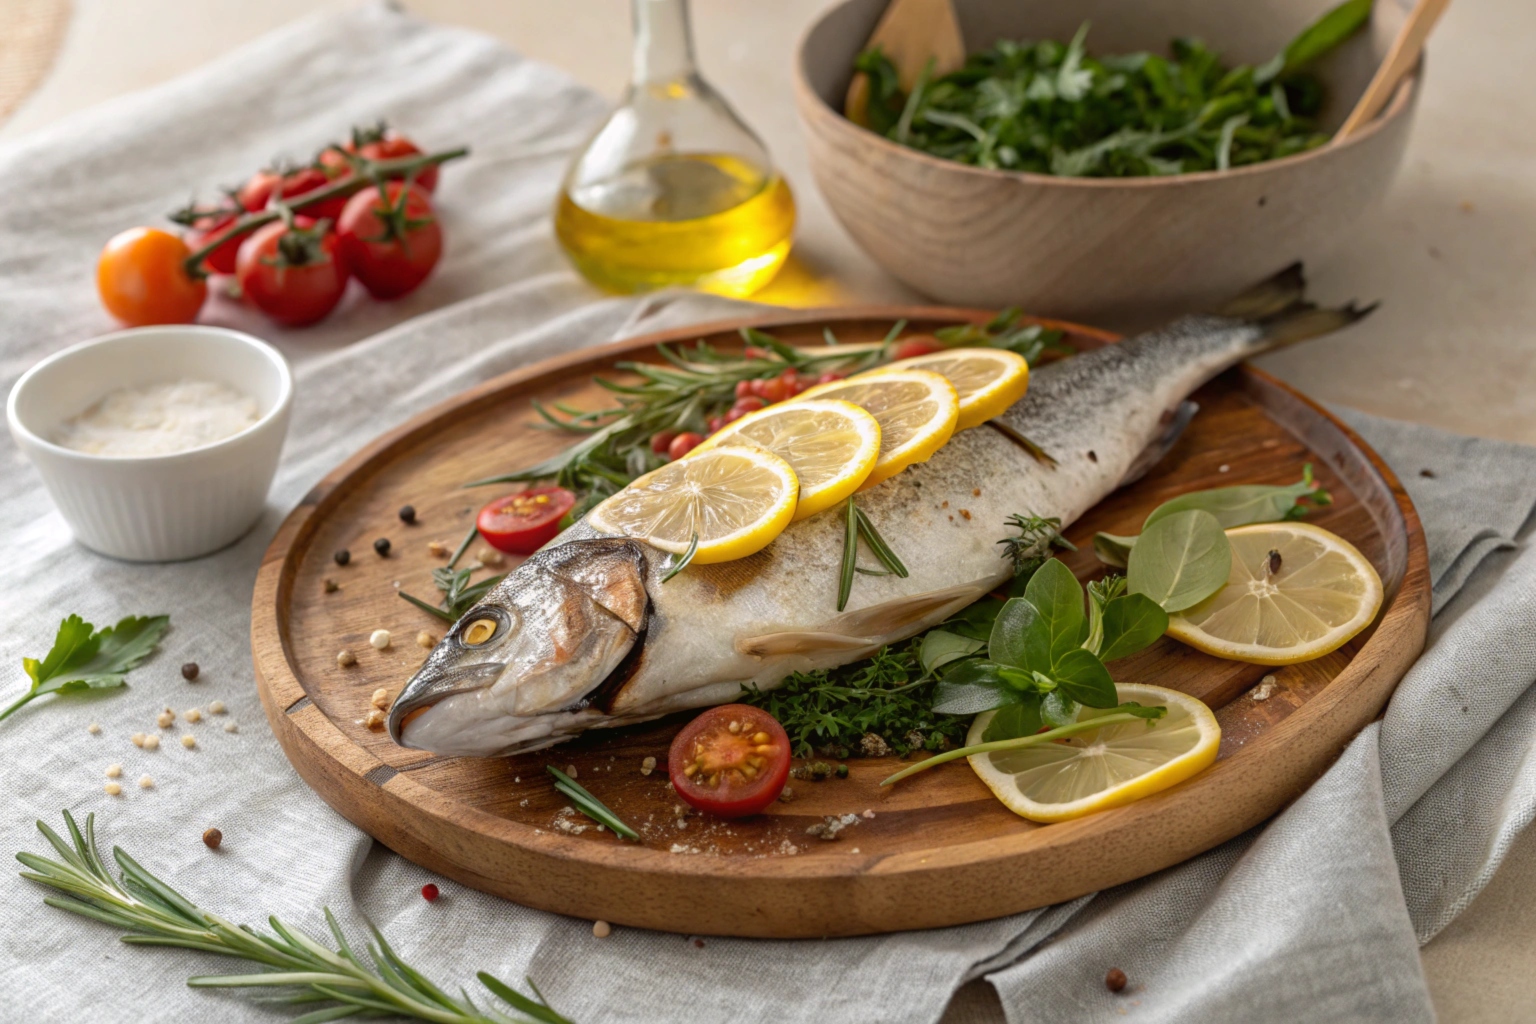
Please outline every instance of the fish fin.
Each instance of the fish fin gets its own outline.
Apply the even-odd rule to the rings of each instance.
[[[1304,300],[1306,281],[1302,262],[1297,261],[1212,311],[1215,315],[1242,320],[1260,320],[1285,311]]]
[[[985,580],[896,599],[840,615],[811,630],[778,632],[737,639],[735,647],[739,653],[759,657],[779,655],[863,651],[869,654],[885,645],[905,638],[946,618],[990,592],[996,581]]]
[[[1199,404],[1186,400],[1165,414],[1164,425],[1156,438],[1135,458],[1118,486],[1123,487],[1135,482],[1147,474],[1175,445],[1199,409]]]
[[[1263,347],[1267,350],[1274,350],[1326,334],[1350,325],[1362,319],[1376,309],[1379,302],[1358,308],[1353,301],[1339,308],[1317,308],[1305,302],[1260,321],[1263,328]]]

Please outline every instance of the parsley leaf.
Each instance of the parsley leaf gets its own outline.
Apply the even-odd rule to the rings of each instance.
[[[108,689],[125,686],[127,673],[152,653],[169,624],[168,616],[126,617],[115,626],[99,630],[77,615],[70,615],[60,625],[53,647],[42,660],[25,658],[22,665],[32,682],[29,691],[0,712],[1,720],[40,695],[81,692],[90,689]]]

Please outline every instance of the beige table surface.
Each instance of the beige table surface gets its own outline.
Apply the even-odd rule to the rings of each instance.
[[[1531,0],[1457,0],[1436,33],[1419,117],[1402,173],[1378,210],[1366,217],[1333,257],[1309,268],[1323,299],[1382,298],[1383,308],[1335,344],[1305,346],[1269,357],[1263,365],[1316,397],[1467,433],[1536,444],[1536,116],[1531,70],[1536,60],[1536,3]],[[694,0],[695,35],[703,70],[761,135],[795,189],[801,217],[792,263],[761,299],[799,305],[911,300],[916,297],[863,256],[834,221],[813,187],[789,94],[789,58],[801,30],[831,0]],[[84,107],[186,71],[271,28],[316,10],[350,6],[355,0],[77,0],[63,48],[45,82],[0,129],[0,139],[14,137]],[[1528,832],[1494,880],[1469,910],[1423,950],[1424,964],[1439,1015],[1447,1023],[1536,1021],[1529,980],[1536,957],[1536,832]],[[404,0],[404,6],[425,17],[488,31],[523,53],[558,66],[608,96],[618,95],[628,70],[628,0]],[[947,1021],[995,1019],[995,998],[974,988],[958,998]],[[0,33],[9,32],[39,0],[0,0]]]

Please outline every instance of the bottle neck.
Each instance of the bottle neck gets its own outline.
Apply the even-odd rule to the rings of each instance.
[[[634,38],[631,83],[636,86],[684,80],[696,74],[687,0],[633,0]]]

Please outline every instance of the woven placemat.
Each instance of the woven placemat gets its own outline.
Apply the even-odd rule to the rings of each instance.
[[[0,121],[4,121],[39,84],[49,69],[61,46],[70,15],[70,0],[0,0],[0,81]]]

